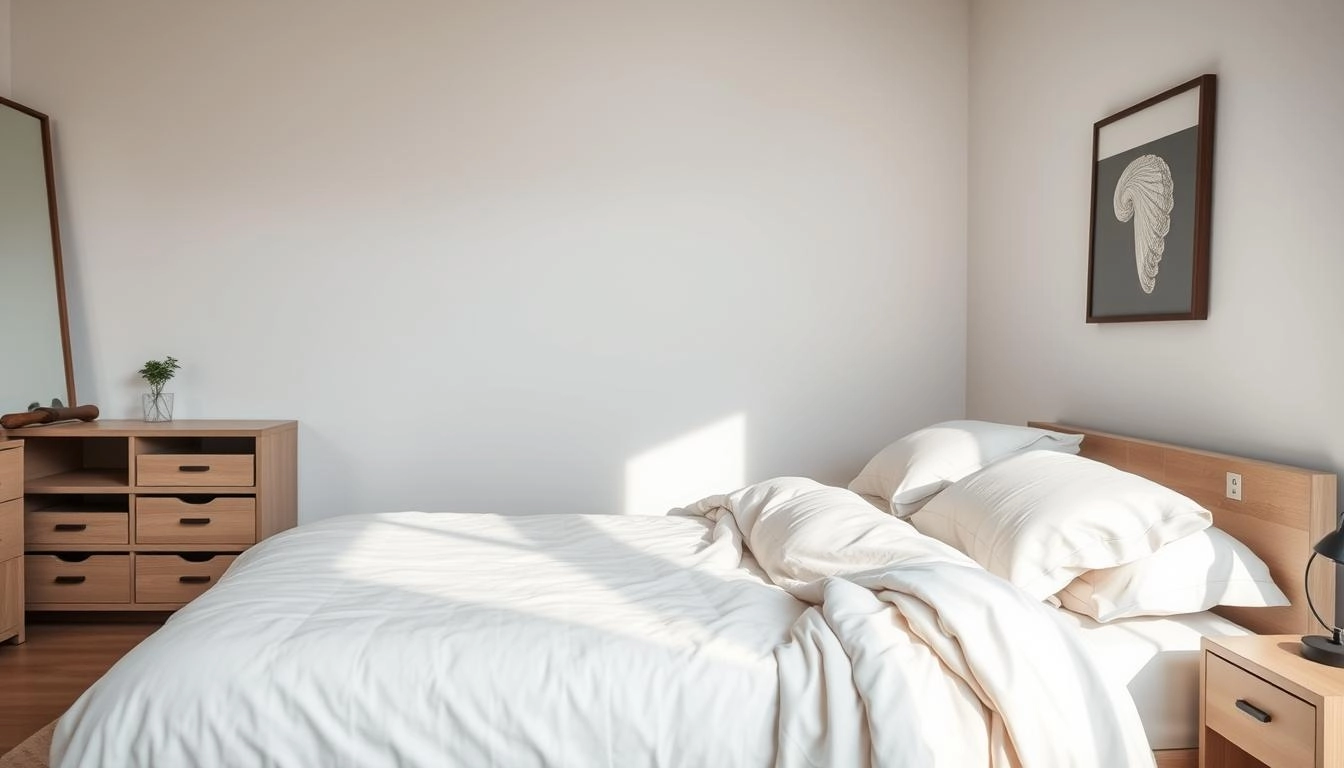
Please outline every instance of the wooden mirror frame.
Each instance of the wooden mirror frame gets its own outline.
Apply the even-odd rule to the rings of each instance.
[[[76,404],[76,393],[73,371],[64,270],[59,228],[59,217],[54,172],[53,147],[49,116],[1,96],[0,105],[12,108],[39,120],[42,141],[48,206],[56,292],[65,376],[67,400],[65,405],[72,406]],[[9,406],[0,404],[0,410]],[[25,403],[17,407],[26,407]]]

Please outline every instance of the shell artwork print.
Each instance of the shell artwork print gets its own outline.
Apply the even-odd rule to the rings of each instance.
[[[1165,246],[1165,239],[1171,227],[1171,214],[1174,204],[1174,186],[1169,166],[1163,158],[1153,154],[1146,154],[1134,159],[1121,174],[1114,193],[1114,208],[1117,219],[1122,222],[1134,221],[1134,240],[1137,274],[1141,289],[1148,295],[1153,292]]]

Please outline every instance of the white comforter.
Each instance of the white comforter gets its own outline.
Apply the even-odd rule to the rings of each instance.
[[[1152,761],[1134,709],[1119,704],[1052,613],[956,553],[842,490],[786,478],[710,499],[668,518],[473,515],[405,513],[332,519],[277,536],[242,555],[226,577],[110,670],[61,719],[53,742],[52,765],[223,766],[796,766],[1138,766]]]

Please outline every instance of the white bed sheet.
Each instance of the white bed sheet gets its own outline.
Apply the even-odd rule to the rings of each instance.
[[[703,519],[563,515],[523,517],[406,512],[329,519],[277,535],[243,554],[223,579],[120,661],[61,718],[54,741],[52,766],[314,766],[356,768],[427,766],[767,765],[775,753],[777,674],[774,653],[806,606],[767,582],[731,541],[711,539],[713,523]],[[736,727],[705,728],[704,722],[734,723]]]
[[[1067,622],[1077,628],[1087,650],[1103,673],[1112,683],[1127,688],[1139,713],[1151,747],[1155,750],[1198,748],[1199,657],[1201,638],[1210,635],[1247,635],[1253,633],[1237,624],[1210,612],[1163,617],[1130,618],[1103,624],[1064,609],[1058,609]]]

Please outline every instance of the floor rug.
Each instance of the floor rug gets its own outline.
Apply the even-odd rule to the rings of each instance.
[[[49,768],[49,756],[52,738],[56,723],[53,721],[11,750],[0,757],[0,768]]]

